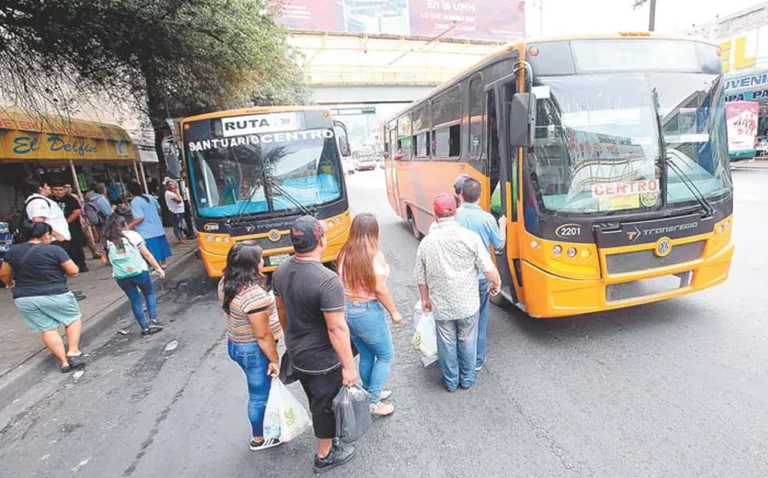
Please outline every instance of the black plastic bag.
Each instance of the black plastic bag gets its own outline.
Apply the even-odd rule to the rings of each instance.
[[[342,441],[346,443],[351,443],[360,439],[372,426],[372,421],[367,392],[357,385],[351,387],[343,386],[333,401],[333,405],[336,421],[336,436]]]
[[[279,378],[282,383],[286,385],[292,384],[298,380],[295,369],[292,367],[292,363],[288,354],[286,350],[281,359],[280,367]]]

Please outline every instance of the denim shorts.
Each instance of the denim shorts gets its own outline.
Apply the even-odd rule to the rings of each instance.
[[[68,292],[64,294],[45,296],[38,296],[18,298],[14,300],[16,306],[22,317],[29,327],[35,332],[42,332],[52,330],[57,328],[61,325],[68,326],[73,322],[82,318],[82,315],[77,300],[72,292]]]

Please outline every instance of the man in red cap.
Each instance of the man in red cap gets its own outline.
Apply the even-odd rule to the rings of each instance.
[[[433,199],[433,209],[436,221],[418,247],[414,274],[419,288],[423,310],[433,312],[437,327],[438,359],[442,373],[444,386],[451,393],[458,387],[469,389],[474,382],[477,348],[478,316],[480,305],[478,289],[478,273],[482,273],[490,283],[490,291],[495,294],[500,290],[501,284],[499,275],[492,261],[487,247],[476,233],[459,225],[455,218],[457,206],[453,196],[444,192]]]

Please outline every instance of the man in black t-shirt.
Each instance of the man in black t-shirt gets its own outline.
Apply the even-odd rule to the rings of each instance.
[[[63,183],[56,182],[52,188],[53,200],[58,203],[63,211],[69,227],[71,239],[65,247],[66,250],[81,272],[88,272],[85,256],[83,249],[86,243],[85,235],[81,223],[80,216],[82,212],[80,202],[70,194],[67,193]]]
[[[327,245],[324,224],[311,216],[302,216],[295,221],[291,229],[291,239],[296,253],[294,257],[280,265],[273,275],[272,280],[280,321],[285,334],[287,353],[309,400],[317,446],[317,454],[314,461],[314,472],[325,471],[348,462],[355,455],[355,446],[333,442],[336,432],[336,421],[333,409],[333,400],[343,386],[353,386],[357,381],[357,373],[351,347],[350,336],[345,317],[345,298],[343,286],[338,276],[319,262]]]

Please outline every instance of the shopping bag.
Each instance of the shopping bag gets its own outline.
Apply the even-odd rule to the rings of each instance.
[[[263,428],[265,438],[277,438],[284,443],[289,442],[300,435],[311,426],[311,421],[307,412],[301,404],[278,378],[273,378],[266,408]]]
[[[333,400],[333,405],[336,421],[336,436],[345,443],[351,443],[360,439],[372,426],[372,420],[367,392],[359,386],[357,385],[350,387],[344,385]]]
[[[414,318],[416,326],[416,330],[412,342],[414,346],[420,353],[423,366],[427,367],[436,361],[438,357],[436,327],[433,314],[430,312],[424,312],[421,307],[421,303],[417,302],[414,312]]]

